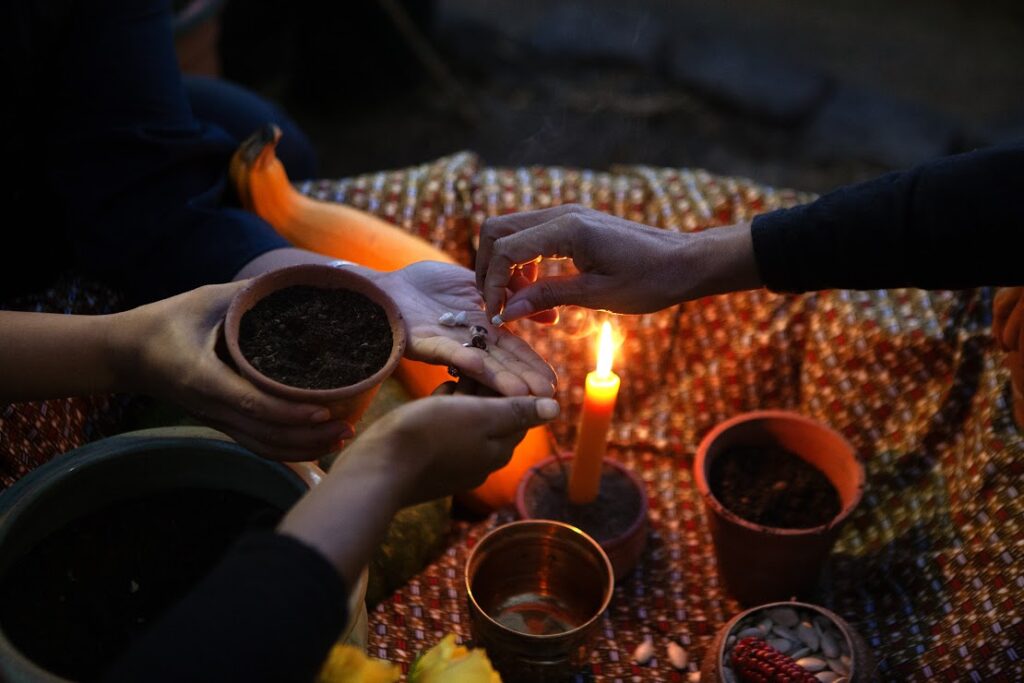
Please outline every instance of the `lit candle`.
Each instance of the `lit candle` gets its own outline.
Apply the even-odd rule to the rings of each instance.
[[[606,451],[608,430],[614,410],[621,379],[611,370],[614,351],[614,343],[610,324],[606,320],[602,327],[599,340],[597,365],[596,370],[587,374],[585,397],[579,428],[575,456],[572,463],[569,485],[569,500],[574,504],[584,504],[593,502],[599,493],[603,459]]]

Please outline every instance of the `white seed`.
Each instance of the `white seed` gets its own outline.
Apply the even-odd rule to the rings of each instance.
[[[685,669],[688,663],[689,659],[687,651],[674,641],[669,641],[667,648],[667,652],[669,660],[674,668],[681,670]]]
[[[797,634],[791,629],[781,625],[777,624],[772,628],[772,632],[781,637],[796,643],[801,642]]]
[[[633,654],[633,658],[635,662],[641,665],[645,665],[653,658],[654,648],[652,640],[649,635],[644,641],[637,646]]]
[[[699,683],[701,679],[701,671],[694,671],[687,674],[687,683]]]
[[[836,641],[828,631],[821,633],[821,650],[826,658],[836,658],[840,653]]]
[[[815,657],[803,657],[796,660],[796,664],[808,671],[812,673],[824,670],[827,666],[825,661]]]
[[[807,655],[811,654],[811,648],[804,647],[792,652],[788,653],[790,657],[794,659],[798,659]]]
[[[468,325],[468,315],[467,311],[463,310],[458,312],[455,316],[454,321],[456,326],[464,326]]]
[[[455,323],[456,315],[454,312],[445,312],[440,315],[438,321],[442,326],[452,327],[456,326],[456,321]]]
[[[761,631],[763,635],[767,635],[770,631],[773,625],[774,625],[771,619],[766,618],[759,622],[757,628]]]
[[[815,677],[819,682],[824,683],[834,683],[841,676],[831,671],[823,671],[816,674]]]
[[[827,662],[830,669],[835,672],[843,675],[847,677],[850,673],[848,662],[844,662],[842,658],[828,658]]]
[[[784,654],[790,651],[793,646],[792,642],[784,638],[779,638],[777,639],[771,639],[767,642],[778,651]]]
[[[749,627],[742,630],[737,634],[740,639],[752,636],[762,638],[765,634],[759,628],[755,627]]]
[[[812,627],[810,623],[805,621],[799,624],[797,628],[797,634],[800,640],[812,650],[817,650],[819,646],[819,638],[816,630]]]
[[[776,623],[789,628],[794,627],[798,624],[800,620],[795,610],[787,607],[773,608],[767,612],[768,616]]]

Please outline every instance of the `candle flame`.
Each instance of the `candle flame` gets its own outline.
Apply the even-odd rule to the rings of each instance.
[[[612,329],[609,322],[605,321],[602,326],[599,339],[596,372],[597,377],[608,378],[612,373],[612,368],[615,345],[612,334]]]

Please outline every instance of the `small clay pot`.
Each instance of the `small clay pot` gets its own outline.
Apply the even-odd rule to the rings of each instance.
[[[847,678],[850,683],[867,683],[872,680],[872,675],[875,669],[874,658],[864,639],[843,619],[832,611],[816,605],[793,601],[771,603],[750,608],[734,617],[718,631],[706,651],[701,666],[701,681],[705,683],[728,683],[722,668],[728,638],[738,623],[756,614],[776,608],[787,607],[802,611],[811,611],[828,619],[846,640],[846,645],[851,657],[850,672]]]
[[[640,503],[636,511],[634,519],[623,533],[608,539],[595,538],[611,561],[616,581],[620,580],[628,575],[637,564],[646,546],[647,536],[647,519],[649,504],[643,483],[634,473],[621,463],[610,458],[604,458],[603,466],[623,475],[635,488]],[[527,491],[539,476],[538,472],[556,464],[555,455],[542,461],[527,471],[522,478],[516,491],[515,506],[520,519],[535,519],[539,516],[529,507]],[[573,455],[563,453],[560,457],[568,468]],[[557,520],[565,523],[569,520]]]
[[[716,554],[719,574],[727,590],[744,606],[803,596],[814,588],[823,565],[843,524],[861,499],[865,483],[863,464],[848,441],[829,427],[797,413],[775,410],[764,410],[741,414],[720,424],[705,436],[698,448],[694,465],[695,483],[704,502]],[[711,491],[709,477],[714,459],[728,448],[739,445],[750,446],[775,445],[790,451],[818,469],[831,481],[840,496],[840,512],[826,524],[810,528],[793,529],[768,527],[745,520],[724,507]]]
[[[224,335],[228,351],[240,374],[267,392],[295,401],[323,405],[329,408],[333,418],[355,424],[368,406],[380,385],[395,369],[405,350],[407,336],[403,317],[394,301],[369,279],[349,269],[322,265],[308,264],[279,269],[261,275],[236,294],[228,309],[224,324]],[[364,295],[384,310],[390,323],[392,338],[392,348],[387,361],[382,368],[369,377],[355,384],[331,389],[307,389],[283,384],[261,373],[246,359],[239,346],[239,329],[242,317],[261,300],[272,293],[293,286],[310,286],[328,290],[345,289]]]

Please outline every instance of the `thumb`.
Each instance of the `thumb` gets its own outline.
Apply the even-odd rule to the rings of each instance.
[[[499,438],[520,432],[545,423],[557,417],[561,409],[555,399],[531,397],[496,397],[494,398],[477,399],[483,404],[487,416],[486,429],[488,438]]]
[[[576,305],[585,306],[593,298],[592,289],[595,285],[594,276],[585,273],[576,275],[545,277],[519,290],[510,296],[501,314],[502,322],[510,322],[533,315],[537,313],[565,305]]]

